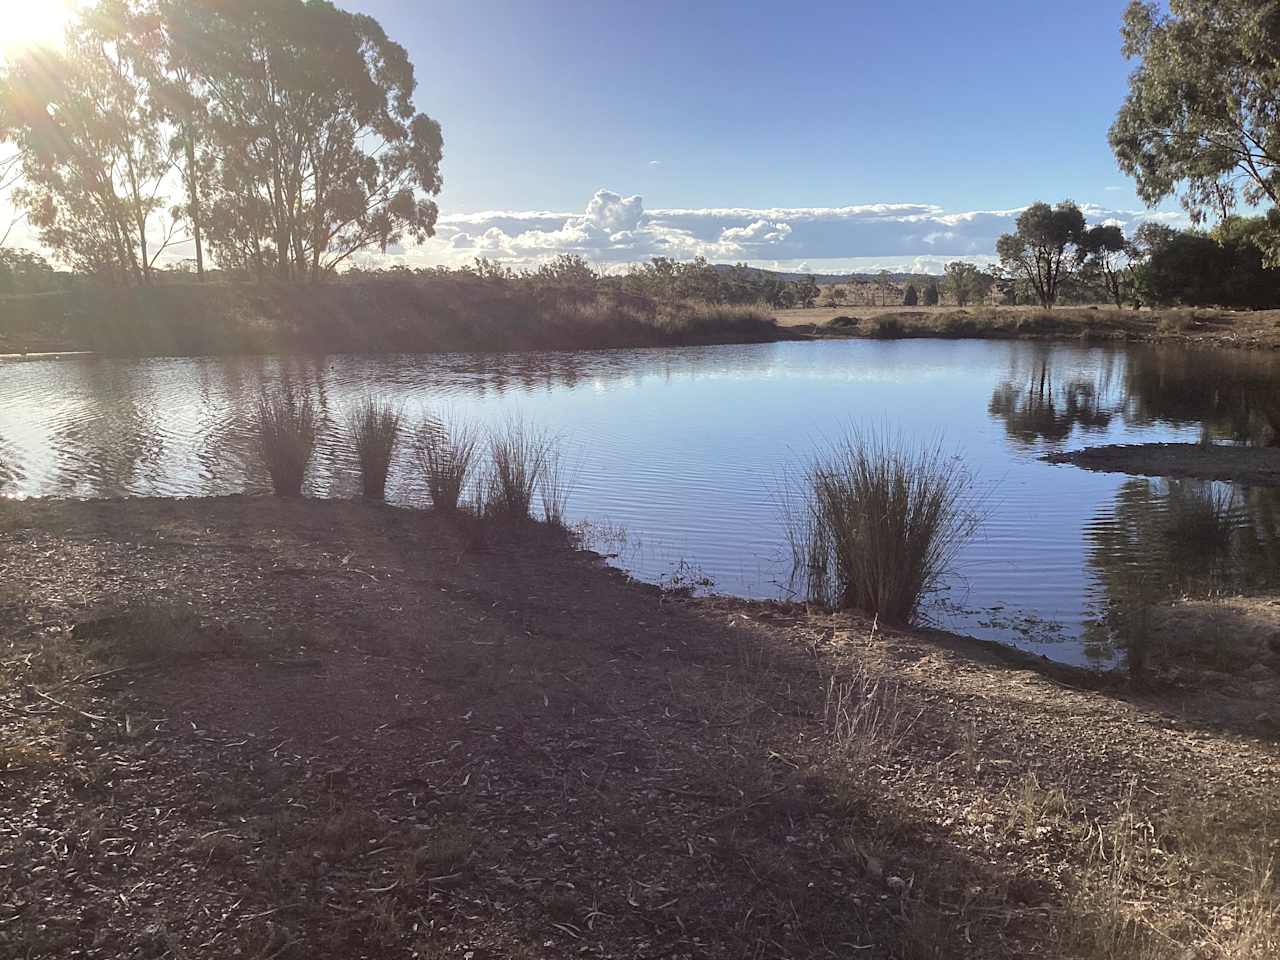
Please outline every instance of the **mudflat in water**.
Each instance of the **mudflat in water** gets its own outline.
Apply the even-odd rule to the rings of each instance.
[[[852,341],[518,355],[343,356],[309,359],[59,359],[0,362],[0,496],[203,496],[267,490],[266,477],[255,461],[249,415],[259,388],[286,375],[313,388],[325,413],[324,430],[307,488],[316,496],[353,496],[357,485],[343,437],[344,412],[368,391],[401,402],[411,422],[432,411],[493,423],[515,414],[560,435],[578,476],[569,516],[594,524],[596,546],[641,579],[670,583],[711,580],[716,591],[753,597],[788,597],[790,556],[778,505],[779,489],[816,446],[851,423],[868,424],[924,440],[939,439],[974,471],[985,522],[927,615],[940,626],[1007,642],[1068,662],[1108,662],[1112,654],[1108,612],[1124,591],[1232,589],[1270,585],[1280,578],[1280,491],[1234,484],[1101,474],[1039,461],[1045,453],[1110,443],[1189,442],[1273,443],[1279,368],[1269,356],[1167,347],[1101,348],[1026,342],[913,340],[901,342]],[[421,503],[422,493],[407,452],[393,470],[389,500]],[[1185,518],[1209,511],[1227,532],[1210,543],[1184,536]]]

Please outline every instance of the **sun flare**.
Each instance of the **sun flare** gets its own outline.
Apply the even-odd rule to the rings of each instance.
[[[0,0],[0,54],[17,52],[35,46],[60,44],[67,23],[71,16],[74,0]]]

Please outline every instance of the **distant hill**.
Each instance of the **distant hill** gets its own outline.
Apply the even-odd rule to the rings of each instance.
[[[764,277],[771,277],[785,281],[800,281],[811,275],[819,285],[851,283],[879,282],[880,273],[850,273],[840,274],[793,272],[770,270],[765,268],[745,267],[746,271],[753,275]],[[915,283],[927,283],[929,279],[940,280],[938,276],[925,274],[898,272],[889,272],[889,279],[896,284]],[[722,272],[729,272],[741,268],[728,264],[714,264],[713,268]]]

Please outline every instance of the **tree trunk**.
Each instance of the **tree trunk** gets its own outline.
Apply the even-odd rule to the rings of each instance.
[[[185,143],[187,170],[188,195],[195,250],[197,279],[203,282],[204,274],[201,227],[202,215],[196,167],[194,137],[189,124],[186,131]]]

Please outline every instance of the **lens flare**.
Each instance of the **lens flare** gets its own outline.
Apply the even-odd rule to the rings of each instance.
[[[34,46],[60,44],[68,21],[73,13],[74,0],[44,0],[36,2],[29,0],[0,0],[0,55],[17,53]]]

